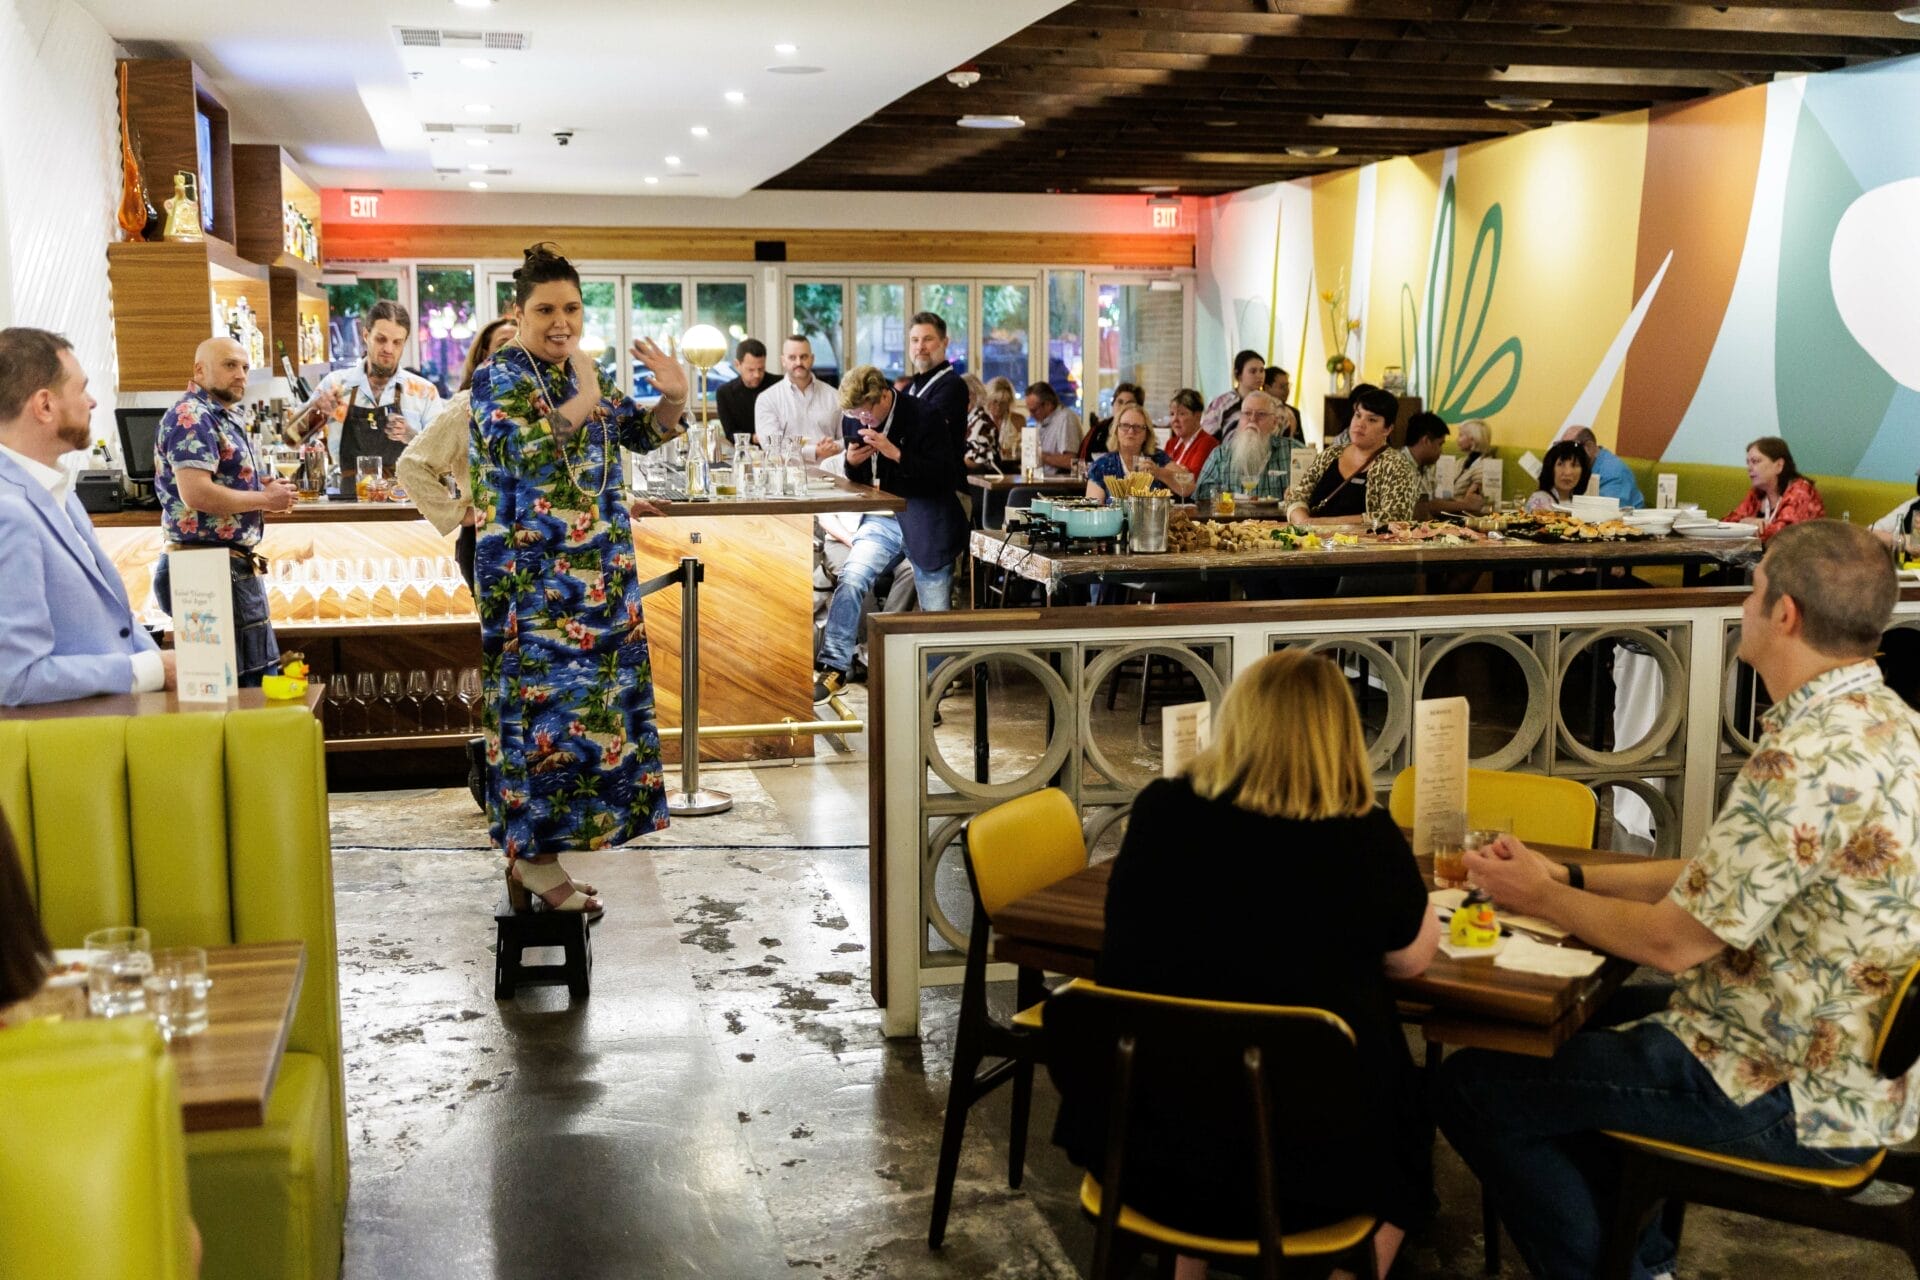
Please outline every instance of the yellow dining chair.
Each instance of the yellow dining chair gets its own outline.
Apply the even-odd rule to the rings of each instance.
[[[1592,849],[1598,804],[1592,790],[1578,781],[1537,774],[1471,769],[1468,773],[1468,828],[1495,826],[1510,820],[1512,833],[1522,840]],[[1394,778],[1388,807],[1395,822],[1404,827],[1413,826],[1415,767],[1407,767]]]
[[[1664,1199],[1667,1203],[1666,1228],[1677,1248],[1685,1205],[1691,1203],[1893,1245],[1920,1271],[1920,1154],[1903,1147],[1879,1151],[1859,1165],[1813,1169],[1742,1159],[1626,1133],[1608,1132],[1621,1156],[1616,1202],[1597,1275],[1604,1278],[1629,1276],[1641,1231]],[[1920,1056],[1920,965],[1913,966],[1897,990],[1876,1039],[1873,1064],[1879,1076],[1891,1080],[1907,1076]],[[1910,1189],[1910,1194],[1892,1203],[1862,1202],[1851,1198],[1876,1178]]]
[[[263,1126],[187,1134],[187,1161],[195,1216],[205,1244],[204,1280],[333,1280],[340,1272],[348,1176],[331,855],[321,725],[303,706],[237,711],[0,721],[0,810],[10,822],[42,923],[55,947],[78,947],[87,931],[113,923],[148,927],[156,947],[301,939],[306,948],[303,984]]]
[[[1077,811],[1065,792],[1049,788],[1008,801],[974,816],[965,832],[965,858],[973,904],[949,1090],[928,1240],[930,1250],[941,1247],[951,1207],[967,1114],[970,1108],[1010,1078],[1014,1085],[1009,1145],[1009,1187],[1018,1188],[1023,1180],[1025,1144],[1038,1037],[1038,1009],[1046,994],[1040,971],[1023,966],[1016,973],[1016,1015],[1011,1023],[995,1020],[988,1007],[986,988],[992,917],[1007,904],[1084,869],[1088,857]]]
[[[1276,1280],[1302,1261],[1317,1268],[1347,1267],[1363,1277],[1375,1277],[1375,1217],[1362,1213],[1316,1228],[1288,1231],[1279,1188],[1284,1171],[1311,1169],[1316,1151],[1342,1147],[1351,1139],[1347,1118],[1379,1102],[1365,1096],[1352,1031],[1340,1017],[1322,1009],[1189,999],[1120,990],[1077,979],[1048,999],[1042,1053],[1067,1109],[1106,1118],[1102,1169],[1082,1178],[1081,1207],[1097,1223],[1091,1280],[1125,1275],[1139,1253],[1157,1253],[1167,1274],[1172,1254],[1188,1254],[1243,1273]],[[1261,1224],[1251,1238],[1221,1238],[1140,1213],[1106,1190],[1126,1185],[1128,1150],[1135,1136],[1135,1120],[1157,1110],[1151,1077],[1180,1087],[1202,1078],[1217,1089],[1237,1075],[1245,1088],[1245,1129],[1254,1136],[1253,1199]],[[1178,1068],[1156,1073],[1155,1061]]]
[[[191,1280],[193,1274],[188,1189],[175,1066],[149,1019],[36,1022],[0,1033],[0,1206],[0,1274],[11,1280],[73,1280],[77,1277],[113,1277],[117,1280]]]

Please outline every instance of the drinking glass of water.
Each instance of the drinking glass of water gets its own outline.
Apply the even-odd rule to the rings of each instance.
[[[206,953],[201,947],[167,948],[153,954],[150,972],[143,982],[147,1008],[164,1040],[196,1035],[204,1031],[208,1023],[207,998],[212,982],[206,972]]]
[[[88,974],[89,1009],[94,1016],[108,1018],[136,1015],[146,1012],[146,994],[142,983],[153,968],[149,930],[137,927],[113,927],[92,932],[85,937],[83,946],[90,954]]]

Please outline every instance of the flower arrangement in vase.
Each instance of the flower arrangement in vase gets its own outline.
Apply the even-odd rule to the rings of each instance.
[[[1331,394],[1343,397],[1352,391],[1355,365],[1347,351],[1361,324],[1350,315],[1348,288],[1344,269],[1335,288],[1322,291],[1321,300],[1326,307],[1329,333],[1326,345],[1329,355],[1326,362]]]

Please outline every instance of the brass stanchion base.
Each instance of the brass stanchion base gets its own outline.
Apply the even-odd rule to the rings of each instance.
[[[676,790],[668,792],[667,799],[669,814],[676,817],[707,816],[727,811],[733,806],[734,800],[730,794],[705,788],[699,788],[691,792]]]

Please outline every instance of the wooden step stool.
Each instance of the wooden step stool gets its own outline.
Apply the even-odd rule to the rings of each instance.
[[[592,965],[589,923],[584,913],[538,910],[515,912],[503,896],[496,913],[495,1000],[511,1000],[520,986],[566,984],[573,999],[582,1000],[589,996]],[[520,959],[527,948],[557,946],[564,948],[565,962],[557,965],[523,965]]]

